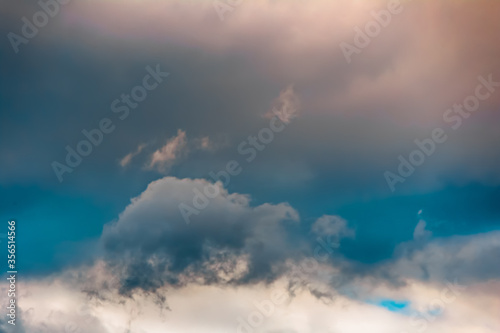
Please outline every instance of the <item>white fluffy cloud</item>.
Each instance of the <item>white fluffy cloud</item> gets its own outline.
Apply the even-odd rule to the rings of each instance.
[[[496,333],[500,327],[500,320],[496,311],[500,305],[500,300],[496,296],[500,290],[500,283],[493,281],[471,285],[455,294],[447,289],[447,301],[438,311],[434,306],[441,297],[446,286],[413,281],[405,287],[395,289],[380,285],[374,287],[368,279],[359,281],[356,288],[369,290],[364,301],[341,297],[332,303],[325,303],[304,290],[298,290],[293,297],[286,293],[286,281],[281,280],[269,285],[244,286],[237,288],[223,288],[215,286],[192,285],[177,289],[162,288],[160,292],[168,299],[169,310],[161,306],[146,294],[136,294],[132,299],[110,292],[102,299],[90,298],[79,290],[85,283],[77,284],[75,277],[79,276],[81,281],[95,278],[96,274],[104,278],[110,279],[109,275],[99,264],[91,269],[71,272],[72,280],[68,275],[18,284],[23,291],[20,297],[21,303],[23,328],[20,333],[36,332],[44,333],[162,333],[167,331],[174,333],[248,333],[252,332],[321,333],[343,332],[350,333],[372,332],[417,333]],[[409,301],[411,310],[407,313],[392,312],[370,301],[384,298]],[[271,303],[272,297],[278,293],[282,296],[281,302]],[[434,310],[436,315],[425,313]],[[246,331],[242,326],[251,327]]]

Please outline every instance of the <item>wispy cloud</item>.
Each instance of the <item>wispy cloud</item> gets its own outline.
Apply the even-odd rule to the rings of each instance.
[[[213,151],[217,150],[218,146],[219,145],[208,136],[205,136],[201,138],[196,140],[196,148],[200,150],[209,151]]]
[[[168,171],[173,164],[182,156],[187,152],[187,141],[186,132],[180,129],[179,129],[176,136],[169,139],[165,145],[161,148],[154,152],[148,165],[148,169],[152,169],[156,168],[160,172],[164,173]]]
[[[146,144],[142,144],[138,146],[136,150],[128,154],[120,160],[119,164],[123,167],[125,167],[130,164],[130,163],[134,157],[141,153],[143,149],[148,145]]]
[[[264,115],[265,118],[271,118],[277,116],[282,122],[288,124],[293,119],[299,116],[299,99],[294,90],[293,85],[289,85],[287,88],[282,91],[279,96],[274,102],[273,108],[269,112]]]

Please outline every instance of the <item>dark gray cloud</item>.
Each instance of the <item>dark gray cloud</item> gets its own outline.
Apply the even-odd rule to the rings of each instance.
[[[198,6],[172,1],[150,7],[127,3],[118,10],[111,4],[69,3],[19,54],[5,53],[7,73],[2,79],[6,98],[1,117],[10,124],[1,132],[12,144],[0,147],[2,156],[8,156],[2,178],[3,183],[36,181],[51,189],[57,180],[49,163],[64,160],[66,145],[74,146],[82,137],[80,130],[94,127],[101,118],[110,116],[117,124],[117,128],[68,179],[76,187],[83,188],[84,178],[113,175],[118,160],[143,142],[155,142],[157,148],[180,128],[193,137],[225,133],[235,144],[261,125],[259,116],[266,113],[280,90],[293,82],[301,99],[304,118],[280,146],[269,150],[264,167],[272,179],[277,179],[284,162],[292,159],[301,164],[308,174],[334,185],[338,192],[365,190],[372,195],[389,195],[381,173],[397,168],[397,156],[412,151],[414,139],[427,137],[434,127],[441,126],[443,112],[454,103],[459,102],[473,90],[477,75],[498,74],[494,55],[499,52],[484,29],[491,29],[474,20],[474,13],[494,25],[486,6],[467,4],[467,10],[462,12],[451,2],[409,6],[359,55],[359,59],[348,66],[338,47],[339,42],[352,39],[352,24],[361,25],[370,18],[369,11],[386,2],[366,4],[366,17],[361,9],[352,23],[331,20],[330,9],[352,10],[347,4],[318,1],[317,15],[313,21],[296,2],[280,17],[283,4],[263,5],[269,14],[238,26],[237,20],[220,22],[208,2]],[[425,170],[407,182],[401,192],[427,191],[465,179],[493,184],[497,181],[498,160],[492,151],[498,119],[492,111],[498,107],[498,93],[481,107],[482,112],[467,120],[467,128],[431,161],[426,162]],[[110,110],[110,102],[142,81],[145,66],[160,63],[172,75],[121,123]],[[2,23],[6,30],[18,31],[22,15],[29,16],[37,7],[27,3],[5,4],[7,20]],[[469,29],[462,40],[450,39],[451,30],[438,14],[430,20],[426,13],[430,11],[440,12],[446,8],[463,18],[457,29]],[[187,170],[197,174],[186,175],[182,170],[171,170],[175,176],[204,177],[206,170],[192,170],[199,161],[187,160]],[[437,48],[444,48],[455,56],[450,60],[447,52],[420,54],[425,42]],[[307,26],[304,45],[296,44],[294,26]],[[425,18],[433,27],[431,36],[411,23]],[[207,167],[227,157],[221,151],[219,156],[206,158]],[[151,15],[151,30],[141,24],[144,15]],[[491,134],[493,140],[476,139],[485,131]],[[238,8],[237,18],[252,7],[248,5]],[[416,37],[410,40],[405,36],[411,32]],[[175,11],[182,10],[183,20]],[[296,175],[286,177],[292,182]],[[122,41],[116,36],[128,36]],[[6,39],[3,47],[10,48]],[[29,94],[29,100],[20,91]]]
[[[304,240],[292,244],[291,234],[297,234],[299,214],[287,204],[250,206],[250,197],[236,193],[230,194],[218,183],[214,185],[204,180],[179,179],[172,177],[167,177],[154,182],[123,211],[117,221],[105,226],[101,239],[105,254],[111,265],[115,265],[122,275],[122,292],[126,293],[137,288],[153,291],[164,284],[181,285],[189,282],[238,284],[265,281],[272,282],[283,273],[286,259],[299,256],[305,247]],[[207,187],[220,191],[221,195],[210,200],[206,208],[199,210],[198,215],[191,215],[189,224],[186,223],[179,209],[180,204],[188,204],[194,209],[193,199],[199,190],[202,194]]]
[[[351,223],[337,216],[323,216],[310,225],[301,225],[297,211],[287,204],[271,204],[251,205],[249,196],[228,192],[218,183],[214,185],[202,179],[181,179],[167,177],[154,182],[123,211],[117,220],[105,226],[101,239],[104,257],[110,268],[119,279],[117,287],[123,295],[130,295],[137,291],[154,292],[164,286],[180,287],[191,284],[226,285],[254,284],[261,282],[270,283],[281,277],[289,277],[291,294],[298,287],[307,289],[323,298],[335,291],[356,298],[353,284],[356,280],[370,278],[376,284],[389,284],[396,287],[404,286],[408,278],[439,283],[458,278],[468,283],[497,278],[500,274],[493,263],[498,253],[498,236],[496,232],[469,236],[434,239],[428,225],[423,220],[413,225],[411,234],[413,239],[398,246],[388,259],[371,263],[349,259],[344,247],[357,242],[356,230],[352,229]],[[193,199],[196,193],[202,193],[215,185],[222,195],[208,200],[208,204],[190,217],[190,224],[186,223],[179,209],[179,204],[188,204],[194,209]],[[337,272],[328,278],[317,272],[315,267],[329,267]],[[319,279],[331,289],[320,288],[315,281]],[[370,251],[369,245],[359,247],[358,251]],[[204,202],[198,197],[198,206]]]

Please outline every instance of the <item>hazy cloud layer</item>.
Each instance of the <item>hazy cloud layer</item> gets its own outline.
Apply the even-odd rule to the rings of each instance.
[[[21,106],[35,114],[36,107],[28,103],[20,104],[19,96],[5,92],[12,101],[5,117],[13,124],[1,134],[18,139],[15,147],[2,146],[2,155],[7,156],[4,180],[41,178],[53,181],[51,168],[33,168],[32,165],[50,165],[51,160],[64,158],[64,146],[78,141],[81,129],[90,127],[108,111],[111,101],[142,79],[142,69],[156,58],[171,72],[170,81],[153,92],[133,115],[134,121],[119,123],[120,127],[93,158],[92,164],[110,166],[137,147],[137,140],[150,141],[171,137],[181,127],[193,138],[225,132],[237,143],[239,136],[259,126],[258,117],[272,109],[271,102],[283,87],[293,82],[294,91],[300,96],[304,119],[283,147],[281,161],[299,154],[317,176],[330,178],[331,183],[341,182],[340,174],[352,184],[361,177],[355,171],[369,165],[371,170],[361,170],[370,193],[388,192],[387,186],[380,179],[380,173],[397,168],[397,157],[414,149],[413,140],[428,137],[434,127],[450,127],[443,120],[444,111],[474,92],[478,77],[492,74],[493,80],[500,81],[497,63],[500,51],[493,32],[500,28],[496,15],[498,2],[485,0],[470,2],[443,1],[437,2],[402,2],[403,9],[348,65],[339,46],[341,42],[353,43],[356,26],[363,28],[373,18],[371,12],[387,8],[387,1],[356,2],[315,0],[307,2],[295,1],[251,1],[237,7],[223,23],[219,20],[211,2],[147,1],[145,5],[134,2],[123,2],[117,7],[115,1],[71,3],[27,46],[20,58],[37,51],[39,62],[48,64],[43,68],[29,67],[20,78],[28,85],[28,89],[57,97],[44,114],[24,127],[36,133],[52,131],[54,140],[51,144],[41,139],[39,143],[21,140],[14,112]],[[430,167],[406,182],[404,188],[430,191],[450,183],[479,182],[489,185],[499,184],[499,161],[494,143],[498,138],[500,92],[481,102],[479,111],[463,121],[463,126],[429,163]],[[4,6],[10,15],[2,24],[7,29],[19,31],[21,21],[15,19],[34,10],[26,5],[9,3]],[[330,169],[334,163],[314,153],[318,135],[325,141],[321,154],[334,156],[348,165],[334,174],[324,174],[321,169]],[[56,64],[51,61],[61,47],[69,48],[72,57]],[[80,51],[86,57],[81,68],[74,67]],[[13,70],[19,65],[19,58],[7,56]],[[70,83],[65,75],[73,70],[77,80]],[[62,126],[46,121],[55,117],[66,123]],[[98,81],[103,85],[92,88],[88,83]],[[348,155],[342,148],[348,141],[350,148]],[[69,118],[62,110],[74,110]],[[99,97],[93,96],[94,89],[100,89]],[[148,128],[149,135],[142,133],[142,128]],[[425,28],[415,22],[426,22]],[[86,172],[94,172],[87,164]],[[33,96],[33,102],[42,98]]]

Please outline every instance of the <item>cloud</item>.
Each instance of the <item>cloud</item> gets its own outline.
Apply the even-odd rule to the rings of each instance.
[[[144,127],[155,137],[182,127],[193,137],[211,136],[222,131],[233,137],[252,131],[259,117],[268,110],[270,101],[281,88],[293,81],[293,92],[300,96],[301,124],[295,123],[296,133],[286,133],[288,144],[280,146],[279,160],[293,159],[308,164],[315,177],[344,194],[346,184],[359,187],[373,196],[389,188],[380,182],[382,172],[397,169],[397,156],[414,149],[413,140],[427,137],[433,127],[443,126],[443,112],[473,92],[478,76],[492,73],[495,80],[500,78],[497,61],[500,56],[500,48],[492,32],[500,28],[496,15],[500,4],[482,0],[475,1],[403,2],[404,10],[347,66],[338,43],[354,41],[356,25],[361,28],[374,19],[370,13],[387,7],[387,1],[251,1],[237,7],[223,23],[219,20],[210,0],[193,2],[166,1],[124,2],[117,8],[116,1],[75,3],[62,9],[58,17],[29,43],[20,58],[8,53],[6,82],[17,79],[29,83],[28,89],[42,93],[32,95],[33,104],[45,103],[46,90],[58,98],[59,104],[46,106],[50,112],[45,118],[8,116],[9,125],[0,133],[15,144],[0,147],[1,155],[6,157],[0,180],[4,183],[34,181],[52,184],[54,176],[50,169],[34,167],[65,159],[64,144],[79,141],[80,123],[94,124],[104,111],[101,107],[116,98],[116,92],[130,90],[140,78],[136,73],[160,54],[166,69],[179,75],[174,83],[160,86],[141,107],[148,112],[136,113],[134,122],[122,122],[107,146],[102,145],[85,168],[96,178],[102,173],[103,167],[116,166],[116,159],[129,153],[123,142],[144,135]],[[401,188],[401,192],[434,190],[450,183],[468,183],[499,184],[500,160],[494,143],[500,139],[498,131],[500,94],[496,91],[464,125],[459,136],[452,138]],[[8,1],[5,12],[11,15],[0,23],[8,31],[19,31],[21,27],[19,19],[39,6]],[[43,52],[51,44],[76,55],[73,62],[54,63],[52,55]],[[22,103],[23,95],[7,84],[6,107]],[[39,54],[39,61],[48,65],[33,71],[22,71],[31,54]],[[90,108],[74,101],[80,98],[76,92],[84,90]],[[53,145],[42,133],[49,127],[59,145]],[[23,129],[28,130],[38,140],[22,140]],[[71,108],[80,115],[78,120],[63,111]],[[94,94],[95,82],[101,82],[103,86],[99,94]],[[416,22],[427,21],[429,29],[422,29]],[[58,126],[50,119],[59,119],[68,126]],[[338,20],[334,13],[344,13],[344,19]],[[71,80],[67,73],[73,73],[79,80]],[[333,167],[341,169],[335,173],[329,172]],[[218,84],[212,84],[216,72]],[[199,58],[199,49],[206,57]],[[150,24],[143,25],[145,17]]]
[[[256,309],[254,304],[268,299],[274,287],[287,292],[290,298],[259,326],[264,331],[285,332],[294,329],[301,333],[364,330],[368,324],[374,332],[399,331],[414,328],[408,312],[426,313],[449,281],[465,285],[465,290],[434,319],[426,324],[428,333],[466,332],[471,327],[482,333],[493,333],[500,325],[494,309],[500,304],[494,292],[499,291],[497,262],[500,248],[500,232],[443,239],[417,239],[402,245],[392,260],[376,265],[360,268],[359,264],[336,254],[335,260],[320,262],[314,270],[304,270],[304,263],[314,248],[308,241],[308,230],[316,236],[353,237],[355,232],[341,216],[323,215],[309,227],[301,225],[297,210],[285,203],[252,205],[250,196],[226,191],[220,183],[213,184],[201,179],[181,179],[166,177],[150,183],[144,192],[132,200],[116,220],[106,225],[100,238],[101,250],[99,259],[91,265],[67,269],[50,277],[20,281],[22,324],[26,332],[65,332],[70,327],[80,328],[75,333],[163,332],[167,326],[171,332],[234,332],[238,324],[238,317],[247,318]],[[209,186],[217,188],[220,193],[191,224],[186,225],[178,209],[178,204],[192,199],[194,194]],[[409,305],[407,311],[396,313],[372,304],[374,299],[406,300]],[[198,323],[192,323],[192,312],[198,313]],[[426,229],[419,221],[418,234]],[[331,313],[337,314],[332,321]]]
[[[205,136],[188,140],[185,130],[178,129],[176,136],[168,139],[165,145],[152,153],[146,168],[149,170],[154,169],[163,174],[168,173],[173,165],[188,157],[192,153],[196,151],[204,151],[213,153],[227,144],[227,139],[223,135],[219,135],[214,139],[209,136]],[[124,159],[128,158],[129,154]]]
[[[213,150],[214,148],[214,143],[210,140],[211,139],[207,136],[200,139],[199,148],[203,150]]]
[[[120,160],[119,164],[123,167],[125,167],[131,162],[134,157],[141,153],[143,149],[147,146],[146,144],[142,144],[138,146],[136,150],[128,154]]]
[[[458,278],[461,283],[472,283],[500,278],[500,268],[496,262],[500,252],[500,231],[491,232],[466,236],[454,236],[429,240],[422,244],[422,239],[418,238],[415,242],[403,243],[396,249],[395,258],[390,264],[382,265],[381,270],[390,270],[391,274],[399,279],[417,279],[433,281],[452,281]],[[427,236],[428,231],[422,229],[424,235]]]
[[[413,235],[413,237],[415,240],[419,239],[428,238],[432,236],[432,232],[428,230],[426,230],[426,221],[422,220],[420,220],[415,228]]]
[[[5,82],[23,82],[26,91],[33,91],[29,102],[16,84],[5,84],[6,110],[1,142],[13,143],[0,147],[6,165],[0,177],[3,184],[17,184],[6,197],[27,200],[24,184],[40,183],[53,156],[64,160],[64,144],[78,141],[82,122],[92,127],[106,109],[89,106],[108,105],[120,91],[130,91],[151,59],[163,58],[165,64],[178,72],[175,84],[162,86],[134,115],[134,122],[123,122],[115,133],[91,156],[72,190],[99,183],[100,178],[114,177],[117,155],[129,166],[129,148],[147,140],[144,128],[154,137],[183,128],[184,140],[179,132],[146,163],[152,168],[166,173],[193,148],[184,133],[200,138],[199,150],[211,151],[214,133],[226,131],[233,137],[249,132],[282,86],[294,81],[272,105],[282,121],[289,121],[301,111],[301,121],[263,152],[263,164],[254,163],[247,169],[261,167],[255,176],[238,184],[238,192],[251,193],[261,202],[281,202],[290,196],[314,212],[336,211],[339,206],[366,195],[367,200],[386,195],[378,191],[383,169],[397,167],[397,155],[409,152],[408,143],[427,136],[431,128],[442,125],[442,112],[472,92],[478,75],[492,74],[498,82],[500,47],[491,31],[499,31],[499,2],[478,1],[404,2],[405,10],[347,67],[338,46],[341,41],[353,41],[354,28],[371,20],[370,11],[384,8],[388,1],[248,1],[234,10],[222,25],[218,19],[211,2],[147,1],[76,2],[63,10],[16,58],[7,56]],[[101,239],[107,269],[118,277],[116,288],[125,294],[175,289],[174,304],[184,312],[167,323],[180,332],[189,332],[195,298],[203,304],[196,313],[212,310],[193,331],[206,332],[211,323],[216,332],[235,330],[229,323],[241,314],[232,304],[244,305],[231,292],[245,293],[249,305],[257,293],[264,298],[269,289],[255,287],[286,276],[311,250],[306,239],[312,234],[352,234],[343,217],[326,215],[315,221],[311,230],[303,223],[297,228],[298,213],[290,204],[251,204],[249,196],[230,192],[215,184],[221,193],[188,229],[178,214],[177,203],[193,199],[193,189],[201,190],[208,182],[198,179],[165,178],[154,183],[130,204],[115,222],[107,225]],[[317,296],[304,295],[282,323],[276,319],[267,329],[271,332],[373,331],[397,331],[401,319],[360,303],[372,291],[398,300],[408,292],[413,303],[426,303],[421,298],[440,291],[434,285],[456,277],[480,286],[453,312],[435,321],[428,332],[498,332],[498,317],[489,318],[489,309],[498,309],[498,232],[433,240],[425,220],[402,228],[398,218],[367,213],[359,218],[357,231],[375,226],[369,240],[379,237],[380,243],[366,245],[360,238],[347,240],[365,258],[393,241],[398,230],[404,229],[410,242],[400,245],[393,257],[370,266],[338,256],[307,277],[305,285]],[[452,182],[499,184],[498,109],[500,95],[494,94],[467,122],[459,136],[450,140],[401,190],[413,194]],[[429,199],[463,200],[458,210],[472,215],[464,224],[491,229],[498,226],[497,191],[479,191],[477,203],[462,186],[455,197],[444,191]],[[76,304],[65,299],[61,289],[74,294],[74,284],[67,288],[48,283],[35,290],[48,298],[32,306],[60,316],[73,316],[59,305],[73,309]],[[317,301],[332,290],[334,273],[351,282],[341,292],[352,296],[352,313]],[[20,18],[40,8],[9,1],[1,24],[5,31],[20,31]],[[102,323],[112,332],[125,332],[129,315],[105,312]],[[400,201],[375,202],[379,211],[400,211],[425,197],[409,195]],[[62,325],[49,323],[50,313],[45,311],[28,331],[44,330],[57,333]],[[296,179],[309,186],[296,191],[276,186],[279,175],[288,186]],[[332,312],[340,314],[335,328],[327,327]],[[220,308],[213,305],[223,292],[227,297]],[[44,186],[29,186],[47,189],[54,182],[50,173]],[[121,199],[138,188],[120,189]],[[29,204],[48,196],[42,190]],[[32,210],[39,216],[39,205],[51,202],[41,200]],[[458,228],[464,217],[448,221]],[[224,285],[238,285],[238,290],[230,288],[212,289]],[[96,188],[94,192],[107,197],[110,193]],[[88,325],[89,330],[100,332],[101,326]],[[44,105],[45,112],[40,116],[37,105]],[[143,327],[135,330],[160,331]],[[300,109],[295,99],[300,93]],[[426,22],[425,30],[417,22]],[[363,211],[363,204],[353,208]]]
[[[294,118],[298,117],[299,113],[300,101],[294,90],[293,85],[289,85],[287,88],[280,92],[279,97],[274,101],[272,110],[265,114],[264,117],[269,119],[274,117],[278,117],[283,123],[289,124]]]
[[[350,237],[354,237],[354,230],[347,226],[347,221],[339,216],[323,215],[312,225],[312,231],[317,235],[332,236],[336,236],[339,238]]]
[[[101,239],[105,253],[111,264],[119,267],[124,275],[122,287],[124,294],[135,289],[154,290],[165,284],[180,285],[195,281],[204,283],[241,284],[267,280],[272,281],[284,272],[284,260],[297,254],[303,246],[301,239],[296,243],[291,242],[289,233],[295,226],[298,219],[298,213],[287,204],[264,204],[252,207],[248,196],[235,193],[230,194],[219,183],[211,184],[201,179],[179,179],[172,177],[167,177],[151,183],[141,195],[133,199],[131,203],[120,215],[117,221],[105,226]],[[179,204],[191,201],[198,191],[202,191],[207,186],[211,186],[220,192],[200,214],[194,218],[191,224],[186,224],[178,208]]]
[[[156,168],[159,172],[163,173],[167,172],[174,163],[186,153],[187,142],[186,137],[186,132],[180,129],[177,131],[177,135],[169,139],[165,145],[161,148],[155,151],[152,155],[148,167],[150,169]]]
[[[202,151],[213,153],[229,145],[229,140],[227,136],[228,135],[218,134],[212,137],[207,135],[191,140],[190,145],[193,151],[197,150]]]
[[[472,331],[479,333],[496,333],[500,327],[497,311],[500,301],[497,296],[500,291],[499,281],[487,281],[446,293],[449,300],[442,309],[435,309],[447,286],[413,280],[402,288],[392,288],[387,285],[374,285],[370,279],[354,281],[356,289],[363,290],[362,300],[340,296],[336,302],[331,303],[321,302],[305,289],[297,290],[295,296],[286,297],[282,303],[269,305],[272,294],[276,292],[286,293],[286,281],[281,279],[271,284],[259,284],[234,288],[221,288],[217,286],[193,285],[176,288],[160,288],[160,294],[167,297],[171,312],[161,308],[153,298],[144,293],[136,293],[133,298],[123,297],[116,293],[109,292],[107,299],[101,300],[89,298],[81,290],[82,285],[88,284],[97,277],[103,280],[110,279],[110,274],[101,263],[94,266],[66,272],[62,275],[36,280],[27,280],[19,285],[22,292],[19,305],[20,315],[18,323],[23,326],[19,333],[37,332],[44,333],[160,333],[166,331],[176,333],[188,332],[193,333],[237,332],[242,322],[248,322],[253,317],[263,317],[256,321],[255,332],[287,332],[310,333],[362,332],[369,328],[370,332],[407,332],[418,331],[425,326],[425,333],[464,333]],[[404,299],[409,304],[405,312],[394,312],[373,303],[374,299]],[[3,289],[6,285],[3,281],[0,285]],[[429,315],[432,309],[437,315]],[[193,321],[193,312],[197,320]]]
[[[121,278],[120,290],[124,294],[130,294],[137,290],[154,291],[166,285],[178,287],[193,284],[242,285],[274,281],[284,276],[296,276],[297,270],[307,258],[314,258],[318,244],[337,244],[326,261],[315,259],[326,270],[324,274],[301,272],[302,280],[321,282],[310,286],[312,291],[322,291],[328,293],[328,288],[335,288],[347,281],[370,277],[381,283],[388,283],[394,286],[401,286],[409,279],[441,282],[459,277],[475,282],[500,277],[500,273],[493,262],[500,249],[498,231],[465,237],[432,238],[432,233],[425,229],[425,222],[420,221],[414,231],[414,240],[399,245],[390,259],[372,264],[364,264],[346,257],[340,242],[347,238],[351,247],[356,245],[355,232],[341,216],[323,215],[312,224],[307,234],[298,223],[300,219],[297,211],[287,203],[251,205],[251,197],[237,193],[231,193],[218,182],[213,184],[203,179],[180,179],[173,177],[165,177],[149,184],[146,190],[129,204],[116,220],[105,226],[100,241],[105,259]],[[193,215],[191,223],[186,224],[178,206],[182,203],[200,202],[204,200],[201,195],[208,187],[211,193],[219,193],[199,214]],[[340,277],[338,281],[332,279],[332,275]]]
[[[326,295],[339,286],[343,286],[344,292],[353,297],[355,290],[345,285],[357,279],[372,278],[379,283],[388,283],[394,286],[402,286],[409,280],[431,280],[439,283],[459,277],[472,283],[500,277],[500,273],[494,263],[500,249],[498,231],[477,235],[434,239],[421,219],[414,231],[415,239],[399,245],[390,259],[373,264],[366,264],[346,258],[343,254],[345,249],[339,245],[342,239],[349,239],[350,244],[356,244],[354,229],[350,228],[346,220],[339,216],[323,215],[312,224],[309,233],[305,233],[298,223],[300,219],[297,211],[287,203],[251,205],[250,196],[228,192],[220,182],[214,184],[202,179],[180,179],[173,177],[166,177],[150,183],[143,193],[132,200],[116,221],[105,225],[100,241],[103,251],[103,255],[111,270],[121,277],[120,288],[122,294],[127,295],[137,290],[152,292],[163,286],[181,287],[192,284],[225,285],[243,285],[274,281],[280,278],[301,276],[312,292],[320,292]],[[208,188],[219,195],[212,199],[204,210],[193,216],[191,223],[186,224],[179,209],[179,204],[199,200],[203,201],[200,194]],[[326,261],[315,258],[325,273],[301,271],[302,261],[314,258],[319,241],[337,244]]]

